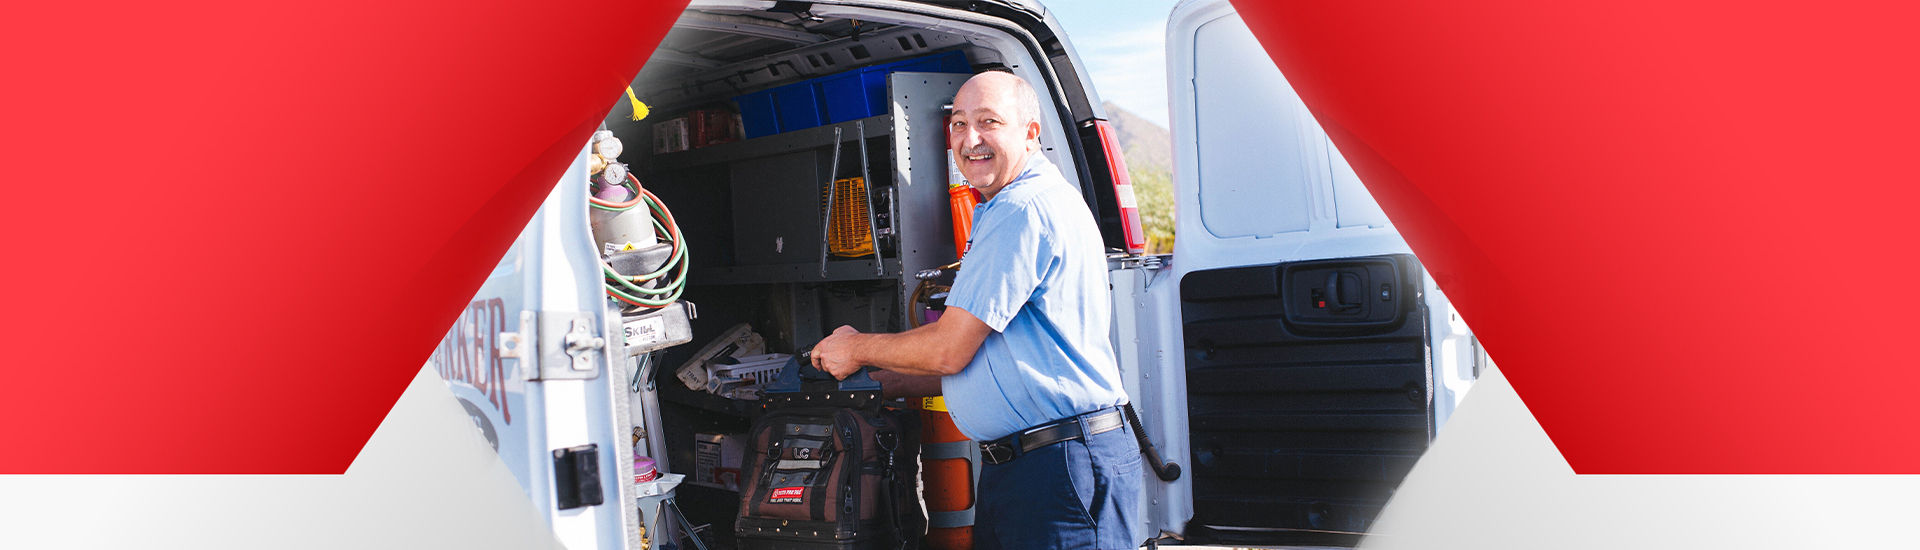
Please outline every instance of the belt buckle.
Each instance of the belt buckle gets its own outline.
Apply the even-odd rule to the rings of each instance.
[[[984,442],[980,444],[983,458],[987,463],[996,465],[1008,462],[1015,458],[1016,450],[1012,445],[996,442]]]

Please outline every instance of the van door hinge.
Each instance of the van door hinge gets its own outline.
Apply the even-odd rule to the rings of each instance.
[[[1132,269],[1155,270],[1161,269],[1164,266],[1167,255],[1137,255],[1135,256],[1125,256],[1117,258],[1119,269]]]
[[[516,359],[517,363],[515,375],[522,379],[530,380],[537,379],[537,361],[539,354],[536,348],[537,342],[535,328],[536,311],[521,311],[517,331],[499,333],[497,340],[497,355],[504,359]]]

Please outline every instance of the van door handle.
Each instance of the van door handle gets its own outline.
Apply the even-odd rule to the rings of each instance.
[[[1346,298],[1345,293],[1341,291],[1341,279],[1345,276],[1351,276],[1346,272],[1334,272],[1329,274],[1325,286],[1332,305],[1332,310],[1336,313],[1345,313],[1359,310],[1363,306],[1359,301],[1349,302]],[[1357,280],[1358,276],[1352,277]]]

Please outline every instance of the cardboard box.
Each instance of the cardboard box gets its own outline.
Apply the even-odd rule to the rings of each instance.
[[[689,150],[690,137],[689,121],[685,116],[681,116],[655,123],[652,128],[653,148],[653,153],[664,153],[684,151]]]
[[[691,148],[700,148],[713,145],[738,141],[743,132],[739,116],[731,111],[720,109],[698,109],[690,112],[687,116],[691,130]]]
[[[745,436],[740,434],[697,433],[695,437],[695,454],[693,474],[686,482],[693,484],[736,491],[739,491],[740,462],[742,457]]]

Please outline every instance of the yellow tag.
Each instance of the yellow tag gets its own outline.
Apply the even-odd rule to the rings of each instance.
[[[933,397],[924,397],[922,403],[922,409],[930,411],[943,412],[948,412],[942,396],[935,396]]]
[[[648,115],[650,111],[648,107],[638,99],[630,85],[626,89],[626,95],[630,102],[632,107],[632,112],[629,119],[636,122],[643,119]]]

